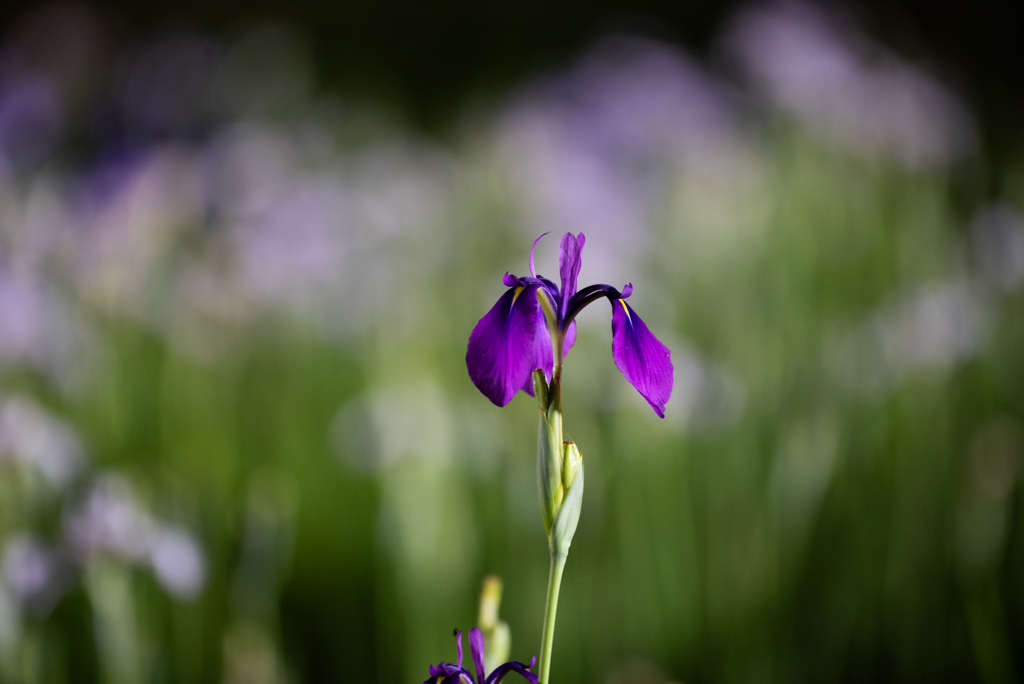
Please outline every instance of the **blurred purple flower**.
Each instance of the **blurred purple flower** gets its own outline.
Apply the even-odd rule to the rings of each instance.
[[[455,631],[457,642],[457,664],[443,662],[436,666],[430,666],[430,676],[423,684],[498,684],[508,673],[515,672],[532,684],[538,684],[538,676],[529,671],[534,665],[537,658],[532,658],[529,665],[514,661],[507,662],[494,669],[489,676],[486,675],[484,661],[484,639],[479,629],[473,627],[469,633],[471,652],[476,672],[475,679],[468,669],[462,666],[463,654],[460,631]]]
[[[554,365],[553,344],[567,353],[576,339],[574,318],[587,304],[606,296],[612,304],[613,359],[619,369],[661,417],[672,390],[673,372],[669,349],[653,336],[640,318],[625,301],[633,293],[631,282],[620,292],[609,284],[592,285],[577,291],[577,282],[585,236],[566,233],[561,240],[560,267],[561,289],[545,277],[537,275],[534,264],[533,250],[540,238],[534,241],[530,258],[531,277],[519,278],[506,272],[503,283],[509,288],[492,309],[480,320],[470,336],[466,359],[469,376],[480,391],[498,406],[507,405],[519,389],[532,393],[531,372],[542,368],[550,381]],[[549,330],[539,297],[546,297],[557,320],[552,322],[556,329]]]
[[[65,522],[66,533],[73,546],[83,555],[109,553],[135,561],[144,561],[156,530],[155,520],[138,504],[133,488],[127,479],[116,473],[105,473],[98,478],[83,501],[69,509]]]
[[[915,168],[940,167],[974,152],[977,143],[974,122],[964,104],[938,80],[871,41],[853,25],[821,5],[798,0],[779,0],[742,11],[726,31],[725,47],[760,92],[780,108],[791,113],[817,133],[860,155],[882,153]]]
[[[29,608],[38,614],[47,614],[70,585],[74,576],[74,569],[67,551],[58,545],[49,545],[29,533],[16,533],[4,542],[2,553],[2,579],[21,605]]]
[[[140,505],[130,482],[118,473],[107,473],[99,476],[84,500],[68,508],[65,517],[65,534],[80,559],[87,562],[92,556],[106,556],[153,569],[159,584],[176,599],[189,600],[198,595],[205,585],[207,570],[206,558],[198,540],[184,528],[159,521]]]

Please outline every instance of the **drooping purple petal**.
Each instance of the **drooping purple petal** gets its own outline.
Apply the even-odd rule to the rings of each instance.
[[[529,671],[528,666],[520,662],[513,662],[503,664],[494,670],[487,679],[485,684],[498,684],[505,676],[511,672],[515,672],[521,675],[525,679],[532,684],[538,684],[538,679],[537,675]]]
[[[535,294],[536,285],[523,283],[510,288],[478,323],[469,338],[466,360],[468,372],[475,386],[497,406],[506,406],[514,395],[529,379],[532,368],[534,340],[537,334],[539,308]]]
[[[574,236],[570,233],[566,233],[562,238],[559,264],[561,283],[561,298],[559,312],[560,319],[565,315],[569,299],[576,293],[577,285],[577,280],[581,265],[581,252],[585,242],[585,235],[581,232],[578,236]]]
[[[484,640],[481,631],[475,627],[469,631],[469,640],[471,649],[471,653],[476,671],[478,684],[484,684],[486,677],[486,673],[484,661]]]
[[[648,402],[659,416],[664,418],[664,408],[671,395],[673,384],[673,367],[670,357],[670,350],[656,338],[623,298],[609,298],[613,308],[612,331],[613,336],[612,347],[614,364]]]
[[[457,666],[462,668],[463,656],[463,650],[461,640],[461,631],[457,629],[455,631],[455,635],[457,642]]]

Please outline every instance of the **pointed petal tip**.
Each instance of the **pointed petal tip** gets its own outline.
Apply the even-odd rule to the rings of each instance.
[[[477,675],[478,681],[484,681],[486,677],[486,673],[484,661],[484,653],[485,649],[484,640],[481,631],[475,627],[469,631],[469,639],[471,650],[471,655],[474,663],[474,667]]]
[[[585,241],[585,235],[581,232],[578,238],[568,231],[563,235],[560,245],[560,257],[559,261],[561,306],[560,314],[564,316],[568,302],[577,290],[577,281],[582,262],[581,254]]]
[[[533,242],[531,246],[529,263],[531,275],[536,278],[537,276],[534,259],[534,254],[535,248],[538,242],[544,237],[550,233],[546,232],[536,238]]]

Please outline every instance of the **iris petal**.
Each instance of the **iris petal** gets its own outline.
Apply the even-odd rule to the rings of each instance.
[[[553,353],[550,335],[547,329],[543,313],[538,306],[538,323],[533,345],[532,360],[530,367],[531,375],[528,375],[524,385],[520,388],[534,397],[532,378],[532,371],[536,369],[544,370],[546,379],[550,382],[553,371]],[[571,322],[565,336],[563,347],[563,359],[572,347],[576,339],[576,329],[575,322]]]
[[[473,684],[471,675],[465,668],[459,667],[449,663],[442,663],[436,667],[431,666],[430,671],[430,677],[422,684],[455,684]]]
[[[471,652],[479,684],[484,684],[486,675],[484,660],[484,640],[480,629],[473,627],[469,633],[469,639]]]
[[[660,417],[664,418],[664,408],[671,395],[673,384],[673,367],[670,357],[670,350],[653,335],[624,299],[609,297],[613,308],[612,329],[613,339],[612,348],[615,365],[646,400]]]
[[[470,336],[466,358],[468,372],[475,386],[497,406],[506,406],[514,395],[529,379],[532,367],[534,341],[537,333],[539,307],[535,295],[536,285],[528,284],[510,288],[478,323]]]
[[[525,679],[532,684],[538,684],[538,679],[537,675],[529,671],[524,663],[517,662],[508,662],[495,669],[487,679],[485,684],[498,684],[505,676],[511,672],[515,672],[521,675]]]
[[[570,233],[566,233],[561,240],[561,249],[559,263],[561,283],[561,298],[559,316],[564,317],[569,299],[576,293],[577,285],[577,280],[581,265],[581,252],[585,242],[585,235],[581,232],[578,236],[574,236]]]

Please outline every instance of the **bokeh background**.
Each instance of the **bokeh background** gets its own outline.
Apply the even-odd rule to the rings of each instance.
[[[473,388],[464,369],[467,334],[503,291],[502,273],[526,273],[529,244],[539,233],[538,271],[557,273],[557,237],[564,231],[587,233],[581,282],[634,283],[633,306],[673,352],[676,391],[660,421],[612,365],[607,307],[584,311],[565,372],[565,428],[588,462],[586,501],[563,584],[552,676],[560,683],[905,681],[1012,682],[1024,675],[1024,506],[1018,481],[1024,444],[1024,172],[1020,24],[999,7],[922,4],[693,3],[689,6],[525,3],[488,9],[469,3],[297,4],[226,2],[5,5],[0,29],[0,683],[27,684],[422,682],[431,663],[455,658],[451,629],[472,627],[483,575],[501,574],[516,660],[538,650],[548,561],[535,484],[536,408],[525,394],[498,410]]]

